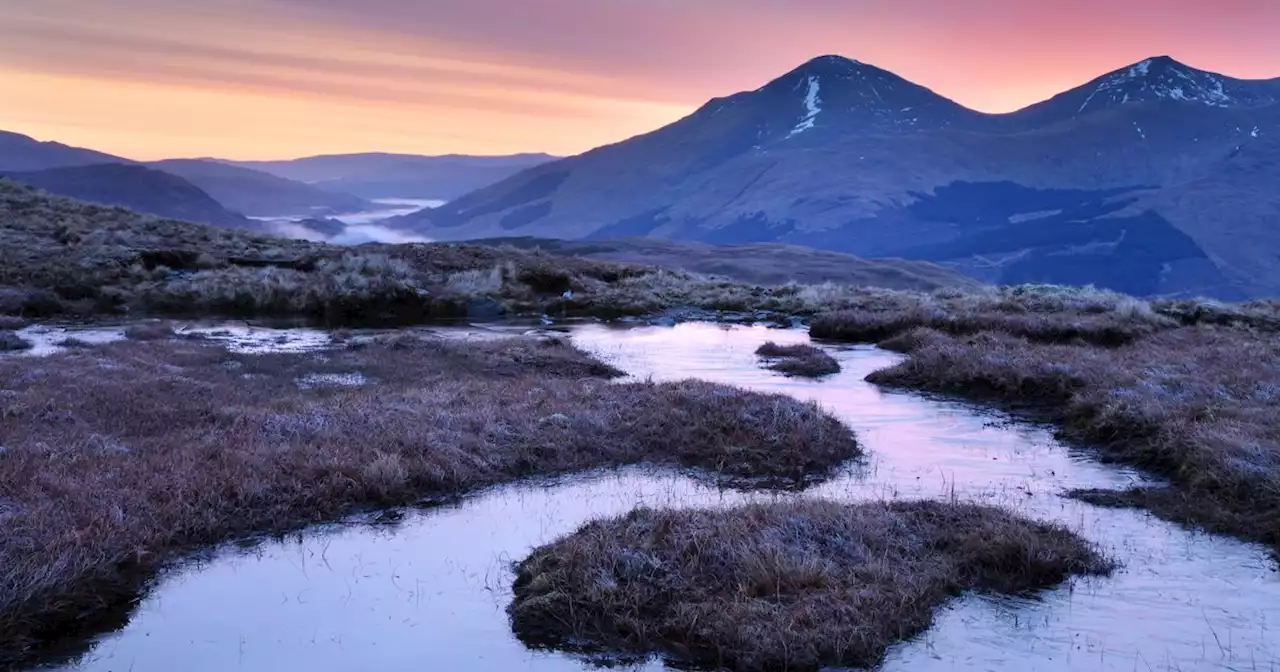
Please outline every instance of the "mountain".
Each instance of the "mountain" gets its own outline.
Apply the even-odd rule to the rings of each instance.
[[[256,223],[240,214],[228,210],[208,194],[181,177],[140,165],[109,163],[93,165],[59,168],[30,172],[4,172],[1,176],[54,194],[105,205],[114,205],[161,217],[233,228],[256,228]]]
[[[90,165],[106,163],[133,163],[126,159],[95,151],[66,145],[54,142],[42,142],[21,134],[0,131],[0,171],[24,172],[66,167]]]
[[[232,161],[217,159],[221,163],[257,170],[288,179],[307,183],[322,189],[372,199],[397,198],[432,200],[447,200],[500,181],[520,171],[555,159],[546,154],[521,154],[505,156],[471,156],[459,155],[429,156],[371,153],[367,154],[325,155],[285,161]]]
[[[1029,108],[1000,115],[978,113],[880,68],[833,55],[807,62],[758,89],[712,100],[687,117],[648,134],[529,169],[435,209],[393,219],[389,223],[441,241],[510,236],[613,239],[638,236],[717,244],[786,243],[872,257],[899,257],[947,264],[983,281],[1089,283],[1143,295],[1203,294],[1225,298],[1280,294],[1280,227],[1265,224],[1274,213],[1280,166],[1271,136],[1280,136],[1280,80],[1240,80],[1192,68],[1165,56],[1121,68]]]
[[[141,164],[126,158],[54,142],[42,142],[24,135],[0,131],[0,172],[21,173],[109,164],[146,165],[187,180],[231,210],[248,215],[262,217],[309,217],[371,210],[375,207],[363,198],[321,189],[273,175],[211,161],[176,159]],[[99,202],[123,199],[138,203],[136,195],[121,194],[115,198],[101,190],[107,188],[108,182],[97,183],[95,194]],[[107,179],[119,181],[129,174],[154,179],[149,173],[141,171],[116,171]],[[137,191],[141,186],[126,186],[116,181],[128,191]],[[94,170],[102,177],[107,177],[100,170]]]
[[[1158,56],[1109,73],[1082,86],[1020,111],[1012,116],[1025,124],[1040,125],[1057,120],[1070,119],[1085,113],[1147,103],[1182,102],[1190,105],[1222,109],[1240,109],[1263,108],[1280,102],[1280,83],[1276,80],[1252,81],[1235,79],[1189,67],[1167,56]]]
[[[320,189],[304,183],[259,171],[208,160],[190,159],[172,159],[146,164],[151,167],[183,178],[207,193],[229,209],[251,216],[268,217],[312,217],[363,211],[372,209],[374,205],[359,197]]]

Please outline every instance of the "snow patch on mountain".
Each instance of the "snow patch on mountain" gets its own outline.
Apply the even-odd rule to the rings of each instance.
[[[1247,95],[1242,99],[1232,94],[1240,91],[1228,88],[1229,84],[1221,76],[1191,68],[1166,57],[1145,60],[1112,73],[1101,79],[1079,108],[1078,114],[1092,106],[1096,107],[1103,104],[1121,105],[1129,103],[1169,100],[1196,103],[1214,107],[1224,108],[1256,102]]]
[[[1129,69],[1129,74],[1130,78],[1135,78],[1145,76],[1149,74],[1152,59],[1147,59],[1137,64],[1136,64]]]
[[[821,113],[820,84],[819,78],[811,75],[807,80],[808,86],[804,100],[806,114],[786,137],[790,138],[814,127],[817,116]]]

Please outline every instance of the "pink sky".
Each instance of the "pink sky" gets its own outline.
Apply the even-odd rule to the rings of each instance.
[[[328,152],[499,153],[538,151],[567,154],[642,133],[679,118],[711,97],[753,88],[818,54],[837,53],[884,67],[978,110],[1010,111],[1147,56],[1168,54],[1197,67],[1245,78],[1280,77],[1280,3],[1273,0],[1160,1],[862,0],[174,0],[0,0],[0,128],[139,158],[214,155],[236,158],[277,158]]]

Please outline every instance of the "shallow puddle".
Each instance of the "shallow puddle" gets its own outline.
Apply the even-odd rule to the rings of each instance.
[[[220,323],[211,325],[197,324],[177,326],[174,332],[180,336],[198,336],[222,345],[229,351],[244,354],[263,354],[268,353],[307,352],[332,347],[334,343],[330,334],[320,329],[300,328],[278,328],[255,326],[248,323]]]
[[[1032,517],[1061,521],[1104,547],[1125,565],[1113,578],[1072,581],[1054,590],[1020,598],[969,596],[951,602],[927,633],[890,651],[885,670],[1280,670],[1280,579],[1264,548],[1220,537],[1191,533],[1140,512],[1101,509],[1062,498],[1061,491],[1076,487],[1122,487],[1143,478],[1134,472],[1103,465],[1056,442],[1049,432],[962,404],[882,391],[862,381],[865,374],[896,362],[896,355],[869,348],[832,349],[845,371],[820,381],[794,380],[761,368],[753,352],[763,341],[806,342],[805,332],[686,323],[674,328],[576,327],[574,340],[637,377],[661,380],[694,377],[816,400],[856,429],[869,455],[833,480],[799,495],[747,494],[718,490],[678,475],[633,469],[489,491],[446,508],[409,512],[396,524],[338,524],[215,556],[213,560],[172,573],[144,600],[125,629],[102,637],[93,650],[64,670],[487,670],[582,670],[594,667],[570,655],[530,651],[513,638],[504,609],[511,599],[511,563],[589,520],[640,507],[724,506],[775,497],[880,498],[954,498],[1002,505]],[[660,661],[630,669],[664,669]]]
[[[64,326],[33,325],[14,332],[18,337],[28,342],[32,346],[28,349],[6,353],[7,356],[25,356],[44,357],[80,347],[105,344],[125,339],[125,327],[87,328]]]

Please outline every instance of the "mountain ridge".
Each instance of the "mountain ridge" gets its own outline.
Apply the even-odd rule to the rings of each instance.
[[[24,172],[4,171],[0,176],[54,194],[101,205],[116,206],[163,218],[242,229],[256,229],[256,224],[245,216],[227,209],[214,198],[190,182],[176,175],[139,164],[105,163]]]
[[[235,161],[224,159],[206,159],[229,165],[256,170],[308,184],[316,188],[358,196],[367,199],[401,198],[447,200],[501,180],[519,171],[557,158],[546,154],[530,153],[491,156],[451,154],[434,156],[373,152],[352,154],[326,154],[279,161]]]
[[[108,163],[135,164],[132,160],[93,150],[67,145],[59,142],[38,140],[24,134],[0,130],[0,171],[21,172],[29,172],[49,169]]]
[[[1242,80],[1192,68],[1170,58],[1155,57],[1117,69],[1044,101],[1007,114],[977,112],[879,68],[841,57],[822,55],[755,89],[715,98],[678,121],[645,134],[527,170],[432,210],[396,218],[389,224],[442,240],[513,236],[564,238],[648,237],[721,244],[768,242],[803,245],[863,256],[896,256],[913,247],[989,237],[993,228],[1013,226],[1018,238],[1038,242],[1019,252],[1039,261],[1018,266],[1010,257],[985,281],[1077,281],[1095,272],[1117,291],[1178,294],[1202,291],[1224,298],[1280,292],[1280,263],[1267,266],[1205,230],[1210,199],[1156,198],[1150,194],[1203,180],[1237,152],[1280,131],[1280,79]],[[925,259],[975,271],[988,243],[946,246],[961,257]],[[1250,191],[1280,176],[1280,170],[1259,164],[1235,187],[1211,180],[1215,190]],[[1108,267],[1118,253],[1139,255],[1142,271],[1122,277]],[[1096,205],[1116,189],[1148,209],[1137,212]],[[1256,280],[1226,280],[1225,269],[1237,263],[1267,270]],[[971,218],[974,198],[1013,221]],[[1020,212],[1004,212],[996,205],[1003,197],[1020,204]],[[1031,216],[1044,210],[1058,210],[1057,219]]]
[[[284,178],[261,171],[201,159],[167,159],[146,163],[150,167],[179,176],[195,184],[231,210],[255,217],[284,217],[297,216],[310,217],[349,213],[372,209],[373,205],[364,199],[351,195],[322,190],[298,181]]]

